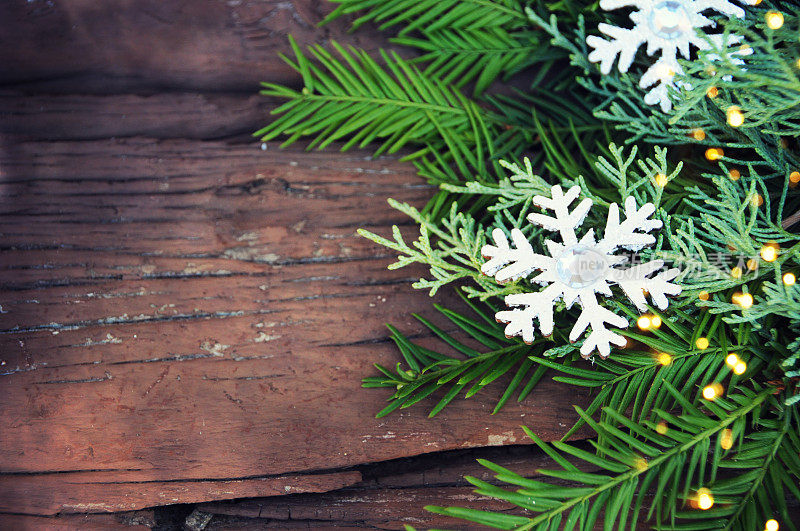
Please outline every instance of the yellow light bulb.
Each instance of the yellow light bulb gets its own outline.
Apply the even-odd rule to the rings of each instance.
[[[747,369],[747,365],[743,362],[739,361],[733,368],[733,372],[737,375],[740,375],[744,373]]]
[[[755,207],[759,207],[763,204],[764,200],[762,196],[760,194],[756,193],[751,197],[750,201],[752,206]]]
[[[709,300],[709,293],[706,291],[701,291],[698,296],[699,299],[703,301],[705,301]]]
[[[779,529],[779,524],[777,520],[773,519],[769,519],[765,524],[765,531],[778,531]]]
[[[651,320],[649,316],[645,315],[638,317],[637,324],[637,326],[642,330],[646,330],[650,328],[651,324]]]
[[[697,491],[697,506],[702,510],[707,510],[711,508],[714,504],[714,499],[711,493],[708,489],[702,488]]]
[[[666,175],[660,173],[655,176],[655,181],[656,185],[663,188],[664,187],[668,184],[668,179]]]
[[[707,400],[714,400],[723,394],[724,390],[721,384],[716,382],[706,386],[702,392],[702,396]]]
[[[705,139],[706,135],[703,129],[699,128],[697,128],[692,131],[692,135],[691,136],[696,140],[701,141]]]
[[[796,282],[796,277],[793,273],[789,272],[783,275],[782,279],[784,284],[788,286],[793,286]]]
[[[800,172],[796,171],[792,171],[794,172],[791,172],[789,178],[790,182],[795,183],[796,183],[800,182]]]
[[[730,353],[726,358],[726,364],[732,367],[736,365],[740,361],[737,355],[733,353]]]
[[[661,318],[658,316],[653,316],[650,318],[651,326],[655,328],[659,328],[661,326],[662,322]]]
[[[712,99],[717,97],[719,93],[718,89],[716,87],[712,86],[708,88],[707,92],[707,96]],[[798,64],[800,69],[800,59],[798,59]]]
[[[733,445],[733,434],[731,429],[727,428],[720,433],[720,446],[725,450],[730,449]]]
[[[741,126],[744,122],[744,116],[739,107],[735,106],[731,106],[726,113],[727,119],[727,123],[732,127],[737,127]]]
[[[778,256],[778,250],[774,244],[767,244],[760,249],[760,254],[761,258],[767,262],[772,262],[776,260]]]
[[[749,271],[750,270],[756,270],[758,267],[758,261],[755,259],[753,259],[752,258],[747,261],[746,265]]]
[[[662,353],[657,357],[658,361],[661,365],[666,366],[670,365],[672,361],[672,357],[668,354],[666,353]]]
[[[747,293],[741,294],[735,294],[732,299],[733,303],[734,303],[745,309],[752,307],[754,300],[751,294]]]
[[[733,181],[738,181],[741,176],[740,171],[736,169],[732,169],[728,172],[730,177]]]
[[[784,21],[784,17],[782,13],[775,11],[770,11],[765,15],[765,19],[768,27],[774,30],[778,29],[783,26]]]
[[[740,279],[743,273],[743,272],[741,267],[735,266],[737,267],[732,268],[731,272],[731,276],[736,279]]]
[[[701,350],[706,350],[709,346],[709,341],[707,338],[703,337],[699,337],[696,341],[696,347]]]
[[[661,421],[656,425],[656,430],[659,434],[663,435],[667,433],[668,431],[668,427],[666,423],[667,422]]]
[[[714,161],[719,159],[724,156],[724,151],[720,148],[708,148],[705,152],[705,157],[710,161]]]

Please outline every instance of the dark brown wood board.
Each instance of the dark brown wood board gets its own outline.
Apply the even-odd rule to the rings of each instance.
[[[387,338],[385,322],[427,340],[412,311],[436,319],[427,293],[411,290],[410,281],[425,273],[423,268],[387,271],[393,254],[356,235],[359,226],[387,235],[393,223],[414,235],[407,218],[387,206],[387,196],[421,206],[434,191],[418,179],[411,166],[388,156],[373,161],[368,152],[304,152],[301,147],[262,146],[247,135],[265,121],[273,103],[255,96],[260,79],[297,84],[298,78],[277,59],[277,51],[288,51],[287,32],[304,42],[322,42],[331,36],[372,50],[387,43],[374,29],[347,35],[345,22],[320,30],[313,26],[331,6],[318,2],[228,1],[119,2],[14,0],[0,3],[0,424],[0,512],[28,514],[28,523],[43,515],[134,510],[159,505],[330,491],[360,483],[359,465],[447,450],[525,443],[519,425],[525,423],[546,439],[559,438],[575,418],[571,404],[588,398],[547,379],[523,404],[511,403],[499,414],[489,415],[501,388],[493,386],[470,400],[459,400],[432,421],[426,415],[436,398],[383,419],[374,419],[388,392],[360,389],[360,379],[374,373],[373,362],[391,365],[401,358]],[[435,300],[457,306],[455,298],[444,293]]]

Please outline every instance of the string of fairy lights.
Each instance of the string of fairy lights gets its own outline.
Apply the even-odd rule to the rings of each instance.
[[[748,271],[756,270],[761,265],[759,259],[767,264],[775,262],[781,256],[781,248],[777,242],[768,242],[760,250],[758,257],[749,259],[745,265]],[[702,510],[709,510],[714,506],[715,502],[712,490],[703,486],[697,490],[690,502],[692,507]],[[725,110],[727,124],[731,127],[738,128],[745,124],[746,119],[745,112],[738,106],[732,105]],[[725,362],[731,372],[739,377],[747,371],[747,363],[735,353],[726,353]],[[704,400],[713,401],[722,396],[725,390],[721,382],[713,382],[703,387],[701,394]],[[639,317],[637,321],[638,328],[643,331],[660,328],[662,321],[658,315],[647,314]],[[751,293],[736,292],[732,294],[731,301],[743,310],[751,308],[755,302]],[[784,25],[784,15],[778,11],[770,11],[765,14],[765,21],[768,28],[776,30]],[[731,428],[725,428],[719,433],[718,444],[724,451],[733,447],[734,437]],[[724,150],[719,147],[709,147],[705,152],[706,159],[712,162],[724,158]],[[792,287],[797,283],[795,272],[787,271],[780,276],[785,287]],[[664,366],[668,366],[674,361],[670,353],[655,353],[655,361]],[[705,351],[712,345],[707,337],[697,337],[694,345],[698,351]],[[666,175],[660,173],[653,176],[654,183],[660,187],[667,187],[669,180]],[[764,525],[764,531],[779,531],[780,525],[776,519],[768,519]],[[706,140],[706,133],[700,128],[694,128],[689,136],[698,141]],[[800,182],[800,171],[792,171],[788,178],[790,187],[796,187]],[[763,197],[757,193],[749,198],[750,204],[757,209],[764,203]],[[740,279],[744,273],[743,267],[737,265],[731,269],[730,273],[733,278]],[[669,427],[665,421],[660,421],[656,426],[656,431],[662,435],[668,433]],[[727,172],[732,181],[738,181],[741,177],[740,170],[733,168]],[[714,100],[719,94],[719,90],[712,86],[707,91],[707,97]],[[701,291],[698,295],[699,300],[707,302],[710,298],[709,292]],[[800,58],[796,65],[800,69]]]

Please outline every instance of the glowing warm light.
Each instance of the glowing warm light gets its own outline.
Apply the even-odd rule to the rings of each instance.
[[[714,161],[719,159],[724,156],[724,151],[720,148],[708,148],[705,152],[705,157],[710,161]]]
[[[707,96],[712,99],[717,97],[719,93],[718,89],[713,86],[708,88],[707,92]],[[798,60],[798,64],[800,65],[800,60]]]
[[[709,345],[710,344],[708,339],[704,337],[700,337],[696,340],[695,344],[698,349],[703,350],[708,349]]]
[[[720,396],[723,392],[722,386],[718,383],[713,383],[708,385],[703,389],[702,394],[703,398],[710,401],[715,399]]]
[[[751,197],[750,201],[752,206],[756,207],[760,207],[763,204],[764,200],[762,196],[760,194],[756,193]]]
[[[709,300],[709,293],[706,291],[701,291],[698,296],[699,299],[703,301],[705,301]]]
[[[765,524],[765,531],[778,531],[779,529],[779,524],[776,519],[771,519],[766,521]]]
[[[776,244],[767,244],[760,249],[760,254],[761,258],[767,262],[772,262],[776,260],[778,256],[778,248]]]
[[[743,273],[742,268],[738,266],[737,266],[733,268],[732,267],[731,273],[732,277],[736,279],[742,278],[741,277]]]
[[[733,371],[736,375],[740,375],[744,373],[746,371],[747,367],[747,366],[744,362],[740,361],[733,367]]]
[[[692,137],[696,140],[701,141],[705,139],[706,135],[703,129],[699,128],[697,128],[692,131]]]
[[[714,499],[711,493],[708,489],[702,488],[697,491],[697,503],[698,507],[702,510],[707,510],[711,508],[714,504]]]
[[[796,282],[796,277],[793,273],[789,272],[783,275],[782,279],[784,284],[788,286],[793,286]]]
[[[733,434],[731,429],[727,428],[721,431],[720,438],[720,446],[725,450],[730,449],[733,445]]]
[[[739,107],[731,106],[726,113],[727,119],[727,123],[732,127],[737,127],[741,126],[744,122],[744,116]]]
[[[800,172],[796,171],[792,171],[794,172],[791,172],[789,178],[790,182],[795,183],[796,183],[800,182]]]
[[[660,187],[664,187],[668,184],[668,179],[666,175],[660,173],[655,176],[655,183]]]
[[[650,318],[651,326],[655,328],[659,328],[661,326],[662,322],[661,318],[658,316],[653,316]]]
[[[729,171],[729,175],[732,180],[734,181],[738,181],[738,180],[741,176],[740,171],[734,168]]]
[[[766,14],[765,19],[768,27],[774,30],[779,29],[783,25],[784,21],[784,16],[779,12],[775,11],[771,11]]]
[[[661,421],[656,425],[656,430],[659,434],[663,435],[667,433],[668,431],[668,427],[666,423],[667,422]]]
[[[752,258],[747,261],[746,265],[749,271],[750,270],[754,270],[758,268],[758,261]]]
[[[733,353],[730,353],[726,358],[726,364],[732,367],[736,365],[740,361],[737,355]]]
[[[670,365],[672,361],[672,357],[668,354],[666,353],[662,353],[657,357],[658,361],[661,365],[666,366]]]
[[[738,293],[733,295],[732,300],[733,303],[738,305],[744,309],[750,308],[753,304],[754,300],[751,294],[747,293]]]
[[[708,400],[711,400],[716,398],[716,393],[712,386],[707,386],[703,391],[703,397]]]
[[[646,330],[650,328],[651,326],[651,320],[649,316],[645,315],[638,317],[637,324],[637,326],[642,330]]]

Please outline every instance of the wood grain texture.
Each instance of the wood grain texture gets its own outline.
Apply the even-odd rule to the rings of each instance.
[[[104,514],[65,515],[56,518],[15,514],[0,514],[0,529],[5,529],[17,531],[59,531],[76,530],[99,531],[144,531],[154,528],[157,524],[152,514],[143,514],[143,512],[136,513]]]
[[[290,32],[305,44],[337,37],[371,51],[387,43],[377,32],[345,33],[345,20],[320,30],[314,27],[330,5],[313,1],[209,0],[175,1],[11,0],[0,4],[0,448],[0,507],[2,526],[70,528],[150,524],[116,518],[83,519],[70,515],[303,492],[310,494],[359,485],[364,464],[450,450],[525,443],[518,426],[524,422],[546,439],[559,438],[575,418],[571,404],[588,398],[546,379],[523,404],[511,403],[499,415],[489,415],[503,381],[470,400],[458,400],[433,421],[426,418],[435,396],[416,407],[380,420],[373,418],[386,399],[386,391],[360,389],[360,378],[374,374],[373,362],[392,365],[400,359],[383,326],[387,321],[422,341],[434,342],[409,312],[418,311],[435,320],[427,294],[409,288],[424,269],[386,270],[392,254],[355,235],[359,226],[387,235],[396,223],[411,235],[409,221],[386,205],[387,196],[421,206],[432,193],[408,165],[391,158],[371,159],[367,152],[306,152],[253,142],[248,133],[265,122],[272,103],[254,95],[260,79],[297,84],[296,75],[276,58]],[[387,522],[412,507],[408,500],[380,517]],[[452,306],[459,303],[445,294],[436,300]]]
[[[560,437],[573,418],[573,397],[553,382],[544,382],[524,404],[511,404],[498,415],[488,416],[497,387],[484,391],[485,398],[458,402],[432,421],[425,415],[436,399],[383,420],[373,418],[387,392],[361,390],[360,378],[373,372],[372,363],[394,364],[398,353],[386,340],[384,322],[396,323],[408,334],[424,333],[407,311],[430,308],[426,294],[411,290],[408,281],[423,271],[386,271],[389,253],[354,234],[359,225],[387,234],[391,224],[406,221],[385,203],[386,196],[420,205],[431,193],[406,166],[391,159],[371,160],[362,153],[331,155],[226,143],[134,138],[123,140],[8,143],[2,155],[3,193],[0,203],[3,311],[0,317],[3,377],[0,445],[7,449],[0,458],[2,472],[32,474],[6,497],[11,506],[26,497],[26,511],[36,514],[131,509],[158,503],[185,503],[220,498],[218,481],[336,470],[359,464],[442,450],[522,442],[516,426],[526,423],[546,438]],[[152,492],[161,492],[164,482],[206,480],[188,490],[174,489],[163,501],[144,492],[132,503],[121,488],[98,489],[60,480],[64,471],[94,475],[130,487],[145,481]],[[248,484],[247,496],[273,494],[273,482]],[[47,498],[27,494],[49,488]]]
[[[293,70],[277,56],[288,51],[287,38],[290,33],[301,44],[321,43],[331,39],[343,40],[371,51],[387,46],[388,40],[377,32],[364,31],[348,34],[348,22],[343,19],[321,28],[316,25],[335,7],[332,3],[316,0],[276,1],[270,0],[119,0],[112,3],[89,0],[10,0],[0,3],[0,19],[4,27],[0,35],[0,83],[38,90],[79,93],[160,92],[170,90],[223,92],[238,91],[254,92],[261,81],[297,83],[298,79]]]
[[[476,461],[476,457],[481,457],[530,477],[544,479],[536,470],[553,466],[546,455],[534,448],[512,447],[446,453],[362,468],[363,481],[344,489],[319,495],[295,495],[203,504],[198,506],[199,511],[214,515],[210,529],[234,529],[238,527],[297,528],[304,526],[346,526],[354,528],[389,529],[402,529],[405,524],[421,529],[437,528],[458,529],[472,529],[478,527],[459,520],[434,514],[423,509],[427,505],[452,505],[524,515],[532,514],[506,503],[473,493],[474,488],[463,479],[467,475],[496,484],[491,472]]]

